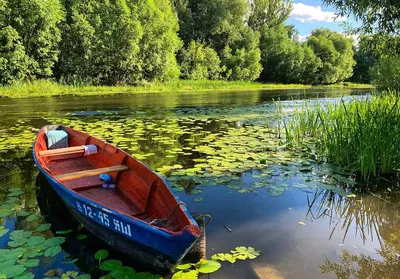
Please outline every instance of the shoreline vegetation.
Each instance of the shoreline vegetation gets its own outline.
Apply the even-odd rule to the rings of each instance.
[[[374,89],[372,85],[368,84],[346,83],[348,82],[328,85],[317,85],[317,86],[298,84],[283,84],[236,81],[206,80],[179,80],[163,83],[149,83],[144,85],[132,86],[82,86],[64,85],[48,80],[40,80],[36,81],[7,86],[0,87],[0,97],[17,98],[42,97],[73,95],[83,96],[96,95],[130,94],[155,93],[173,93],[196,92],[218,91],[219,92],[229,91],[270,90],[284,90],[307,89],[332,89],[336,88],[351,89]]]

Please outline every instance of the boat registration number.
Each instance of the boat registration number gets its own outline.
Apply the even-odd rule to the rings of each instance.
[[[111,217],[101,209],[92,207],[83,203],[76,201],[76,205],[78,210],[83,214],[91,219],[95,220],[103,225],[128,236],[131,236],[131,229],[130,225],[123,222],[114,218],[111,215]]]

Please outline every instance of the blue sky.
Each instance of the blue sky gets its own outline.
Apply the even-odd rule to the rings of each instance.
[[[293,24],[298,32],[300,33],[300,38],[303,39],[312,32],[313,29],[324,27],[324,28],[328,28],[334,31],[343,32],[343,28],[339,25],[345,21],[351,22],[351,19],[343,18],[339,18],[334,20],[336,10],[331,6],[327,6],[322,3],[322,0],[294,0],[292,14],[286,24]]]

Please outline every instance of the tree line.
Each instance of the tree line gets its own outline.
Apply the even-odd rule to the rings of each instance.
[[[294,27],[285,24],[292,9],[291,0],[75,0],[2,0],[0,4],[0,84],[6,85],[33,79],[53,78],[62,83],[78,85],[84,84],[107,85],[142,84],[148,82],[163,82],[179,78],[186,79],[242,80],[285,83],[330,84],[350,79],[360,82],[369,82],[371,78],[369,72],[370,64],[363,53],[355,49],[350,39],[341,34],[325,29],[315,29],[305,42],[299,42],[299,36]]]

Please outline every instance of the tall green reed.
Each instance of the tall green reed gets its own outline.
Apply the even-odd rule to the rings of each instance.
[[[324,104],[318,103],[314,106],[310,107],[306,104],[300,109],[295,110],[293,116],[285,121],[284,128],[288,130],[286,138],[287,143],[296,146],[300,146],[312,140],[315,145],[317,155],[320,159],[332,162],[361,174],[362,178],[367,179],[371,176],[387,175],[392,173],[400,168],[400,98],[393,93],[386,95],[360,99],[355,97],[352,101],[346,103],[343,99],[339,102],[334,104]]]

